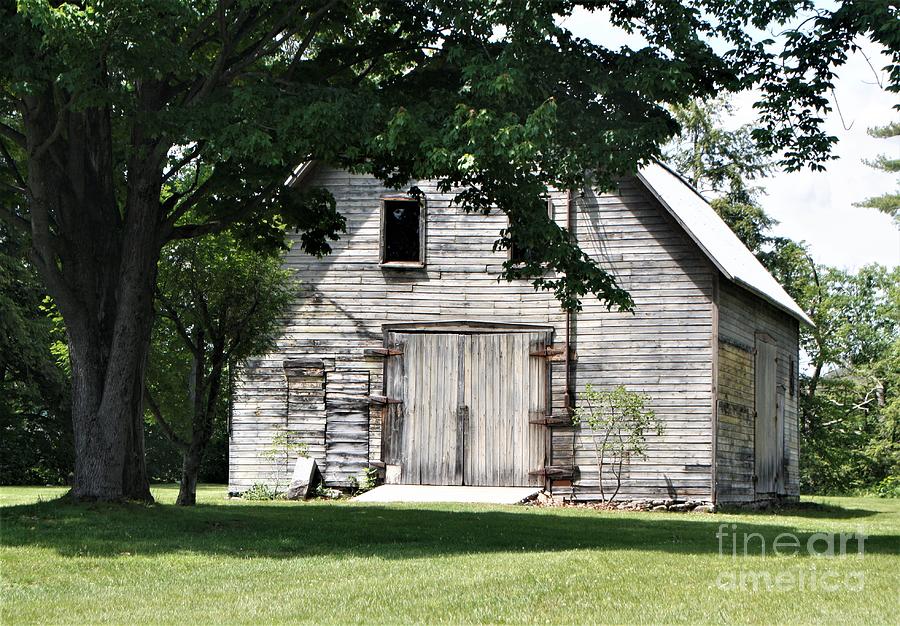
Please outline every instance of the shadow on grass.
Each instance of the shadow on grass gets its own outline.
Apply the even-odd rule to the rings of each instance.
[[[575,549],[656,551],[677,554],[718,554],[719,548],[718,529],[738,522],[737,533],[761,533],[769,546],[779,533],[795,533],[804,543],[811,532],[775,523],[745,523],[729,518],[684,515],[683,519],[648,514],[624,516],[522,508],[505,510],[458,507],[411,508],[407,507],[313,503],[280,506],[243,504],[228,506],[204,504],[190,509],[168,505],[79,505],[61,500],[2,508],[2,542],[3,546],[50,548],[65,556],[115,557],[124,554],[159,554],[188,552],[235,557],[285,558],[316,555],[375,557],[393,559],[476,553],[571,550]],[[900,554],[898,535],[878,535],[866,539],[866,553]]]
[[[751,517],[758,517],[776,515],[784,515],[794,517],[816,519],[831,519],[835,520],[864,518],[879,514],[879,512],[861,508],[850,508],[824,503],[804,501],[777,505],[771,508],[756,511],[735,507],[724,506],[719,509],[719,513],[736,514]]]

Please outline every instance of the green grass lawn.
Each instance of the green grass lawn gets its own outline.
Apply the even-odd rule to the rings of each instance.
[[[661,514],[519,507],[443,505],[412,506],[357,504],[351,502],[263,503],[224,500],[225,487],[204,486],[195,509],[174,507],[175,488],[155,487],[158,505],[74,505],[54,500],[64,489],[0,487],[2,623],[111,623],[406,622],[788,622],[897,623],[900,618],[900,501],[863,498],[810,498],[818,504],[779,514]],[[841,557],[759,556],[758,539],[753,538],[754,555],[732,558],[730,538],[723,539],[726,555],[720,555],[716,532],[722,524],[738,533],[759,532],[770,546],[778,533],[794,533],[804,542],[814,533],[866,532],[865,557],[856,557],[856,540],[847,545],[853,555]],[[781,575],[793,578],[767,590],[764,576]],[[758,576],[756,591],[747,575]]]

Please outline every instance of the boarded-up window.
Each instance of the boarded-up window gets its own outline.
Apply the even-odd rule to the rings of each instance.
[[[424,214],[422,205],[418,200],[410,198],[391,198],[383,200],[382,223],[382,250],[381,261],[385,264],[424,264]]]

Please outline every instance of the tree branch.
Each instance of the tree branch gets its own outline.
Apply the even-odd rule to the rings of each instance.
[[[200,236],[222,232],[230,225],[230,222],[224,221],[217,221],[200,224],[191,224],[174,227],[169,231],[168,240],[176,240],[189,239]]]
[[[165,311],[159,312],[161,316],[172,321],[176,328],[176,330],[189,349],[195,356],[199,354],[199,348],[195,344],[174,307],[167,300],[159,290],[156,290],[156,298]]]
[[[303,25],[286,30],[288,23],[300,7],[300,3],[294,2],[289,4],[287,9],[269,30],[227,63],[227,71],[222,73],[222,77],[227,81],[236,77],[241,70],[267,54],[269,50],[276,50],[283,44],[284,40],[299,31]]]
[[[158,404],[149,389],[145,383],[144,390],[144,397],[153,415],[166,437],[174,444],[184,451],[189,449],[189,443],[177,434],[171,426],[163,417],[162,412]]]
[[[0,121],[0,133],[13,141],[22,148],[27,148],[27,142],[24,134],[23,134],[12,127]]]
[[[26,182],[4,142],[0,140],[0,151],[10,167],[15,179],[23,190],[28,190],[28,186]]]
[[[307,18],[306,22],[309,26],[307,33],[301,41],[289,65],[288,76],[292,77],[303,55],[309,47],[321,22],[329,10],[337,5],[337,0],[332,0],[311,16]]]
[[[56,124],[48,137],[38,146],[35,149],[30,156],[31,159],[37,160],[43,156],[44,154],[61,135],[66,115],[66,111],[64,107],[58,111]]]
[[[195,159],[203,149],[205,142],[200,140],[195,146],[195,148],[187,154],[182,157],[169,171],[164,174],[162,181],[164,183],[174,176],[186,165]]]

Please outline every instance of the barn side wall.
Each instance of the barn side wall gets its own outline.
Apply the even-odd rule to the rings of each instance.
[[[399,270],[379,266],[379,198],[390,193],[376,179],[323,168],[308,183],[329,187],[349,228],[328,257],[316,260],[295,248],[285,256],[285,265],[296,271],[299,295],[283,321],[284,331],[273,354],[246,362],[236,382],[230,444],[230,492],[240,492],[259,482],[286,481],[284,466],[261,458],[275,435],[285,429],[300,436],[332,485],[345,485],[381,456],[381,410],[367,405],[365,395],[383,393],[383,361],[364,352],[382,346],[384,324],[447,321],[487,321],[551,326],[557,345],[565,340],[565,316],[551,294],[538,292],[526,281],[497,281],[506,252],[493,250],[493,243],[506,222],[504,215],[467,215],[429,182],[416,182],[425,194],[427,207],[427,248],[425,269]],[[634,296],[635,313],[608,312],[604,306],[588,299],[573,323],[573,346],[577,354],[572,373],[576,392],[589,383],[608,388],[619,384],[650,396],[650,405],[666,426],[662,436],[651,438],[647,460],[634,459],[625,477],[620,497],[710,497],[712,450],[712,294],[715,273],[707,259],[637,181],[624,183],[618,193],[577,197],[576,234],[584,249],[597,257]],[[556,466],[578,466],[573,495],[580,498],[598,497],[597,474],[588,437],[576,428],[552,427],[549,463]],[[550,363],[553,412],[562,412],[565,375],[561,362]],[[553,195],[554,217],[561,225],[567,224],[567,198],[563,193]],[[573,487],[561,480],[553,490],[571,496]],[[285,361],[303,362],[304,368],[284,368]]]
[[[573,323],[577,360],[574,377],[576,396],[589,384],[606,389],[620,385],[649,397],[649,406],[664,425],[663,436],[650,436],[646,459],[632,458],[626,469],[622,489],[626,498],[710,499],[712,454],[712,342],[714,269],[705,256],[643,186],[636,182],[623,185],[616,194],[582,196],[576,199],[575,232],[581,247],[613,272],[635,300],[634,313],[609,312],[597,301],[587,301]],[[576,498],[594,499],[600,496],[592,433],[586,429],[562,428],[554,430],[553,464],[578,466],[579,476],[572,492]],[[615,480],[604,480],[605,496],[615,491]],[[554,490],[566,494],[565,487]]]
[[[717,501],[721,503],[745,503],[757,500],[754,478],[755,361],[754,354],[757,333],[767,333],[776,343],[778,348],[776,382],[779,396],[784,398],[784,490],[789,497],[799,497],[799,451],[797,371],[799,328],[796,320],[745,290],[723,279],[719,289],[718,389],[716,457]]]

